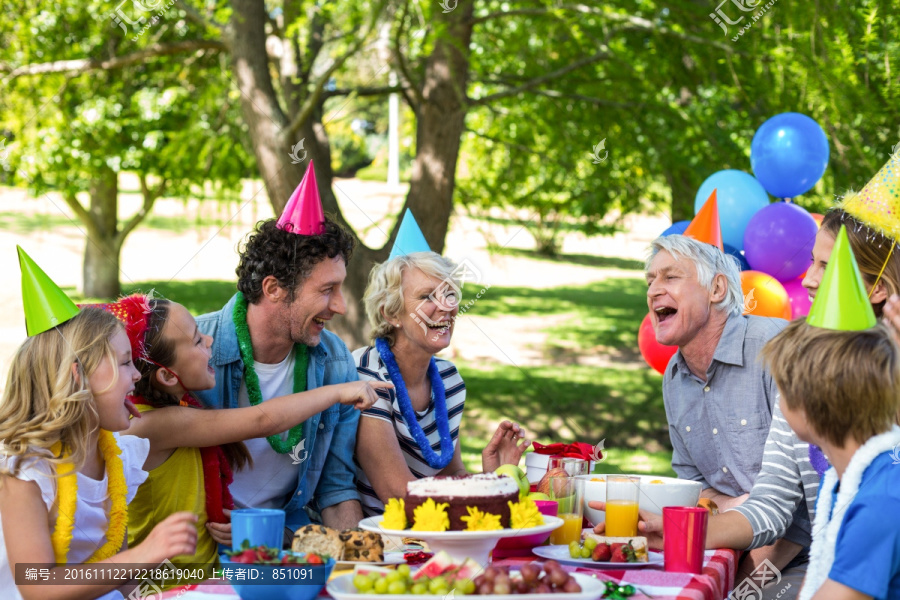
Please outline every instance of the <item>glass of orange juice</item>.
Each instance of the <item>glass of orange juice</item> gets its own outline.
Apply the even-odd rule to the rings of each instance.
[[[606,523],[606,535],[613,537],[629,537],[636,536],[638,532],[640,478],[616,475],[608,475],[606,485],[607,494],[605,519]]]
[[[567,545],[574,541],[580,542],[582,531],[584,486],[584,480],[575,477],[565,476],[550,477],[550,498],[558,502],[558,517],[563,520],[563,524],[551,533],[550,544],[555,545]]]

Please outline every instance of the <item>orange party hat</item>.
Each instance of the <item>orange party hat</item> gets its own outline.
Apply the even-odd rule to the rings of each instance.
[[[716,189],[714,189],[707,200],[683,233],[684,236],[691,237],[699,241],[708,243],[717,247],[722,251],[724,251],[720,224],[717,203]]]

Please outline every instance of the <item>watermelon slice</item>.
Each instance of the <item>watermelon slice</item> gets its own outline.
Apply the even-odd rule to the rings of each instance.
[[[423,578],[434,578],[458,567],[453,561],[452,557],[444,550],[438,552],[430,559],[420,567],[418,571],[412,576],[413,581]]]
[[[354,570],[354,575],[367,575],[371,573],[378,573],[384,576],[395,571],[389,568],[373,566],[361,563],[355,565]]]

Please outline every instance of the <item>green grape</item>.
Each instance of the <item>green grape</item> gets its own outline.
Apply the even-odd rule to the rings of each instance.
[[[378,572],[371,572],[366,575],[373,583],[377,581],[382,578],[382,574]]]
[[[395,582],[404,581],[406,576],[398,571],[393,571],[385,575],[384,579],[390,584]]]
[[[449,586],[445,578],[440,576],[434,578],[429,582],[428,587],[431,594],[439,595],[443,595],[439,590],[443,589],[447,591],[444,592],[445,595],[449,590]]]
[[[409,565],[407,564],[402,564],[397,567],[396,571],[403,574],[405,578],[410,575],[411,569]]]
[[[460,582],[457,582],[457,586],[452,590],[455,596],[466,595],[465,588],[460,586]]]
[[[373,590],[375,594],[383,594],[387,593],[388,588],[389,584],[385,578],[380,578],[374,582]]]
[[[584,540],[584,547],[585,547],[589,548],[592,552],[596,547],[599,542],[594,538],[590,537]]]
[[[373,582],[368,576],[364,575],[356,575],[353,579],[353,583],[356,589],[361,593],[367,593],[371,590],[373,586]]]
[[[387,593],[392,595],[396,595],[405,594],[407,590],[407,586],[405,581],[397,580],[389,584]]]
[[[580,549],[580,558],[582,558],[586,559],[591,558],[592,552],[593,551],[586,546]]]
[[[423,595],[428,593],[428,585],[420,581],[413,584],[410,591],[414,595]]]
[[[462,588],[465,594],[469,594],[470,595],[474,593],[476,589],[476,586],[473,580],[467,579],[461,582]]]
[[[570,558],[581,558],[581,547],[578,543],[573,541],[569,545]]]

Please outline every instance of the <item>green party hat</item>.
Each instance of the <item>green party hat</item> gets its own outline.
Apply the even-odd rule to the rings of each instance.
[[[807,317],[807,323],[813,326],[834,330],[849,331],[857,331],[867,329],[876,325],[877,321],[855,258],[852,252],[845,227],[842,225],[837,237],[816,295]]]
[[[27,334],[29,337],[42,333],[67,321],[76,315],[80,310],[71,300],[25,252],[21,247],[17,246],[20,268],[22,275],[22,292]]]

